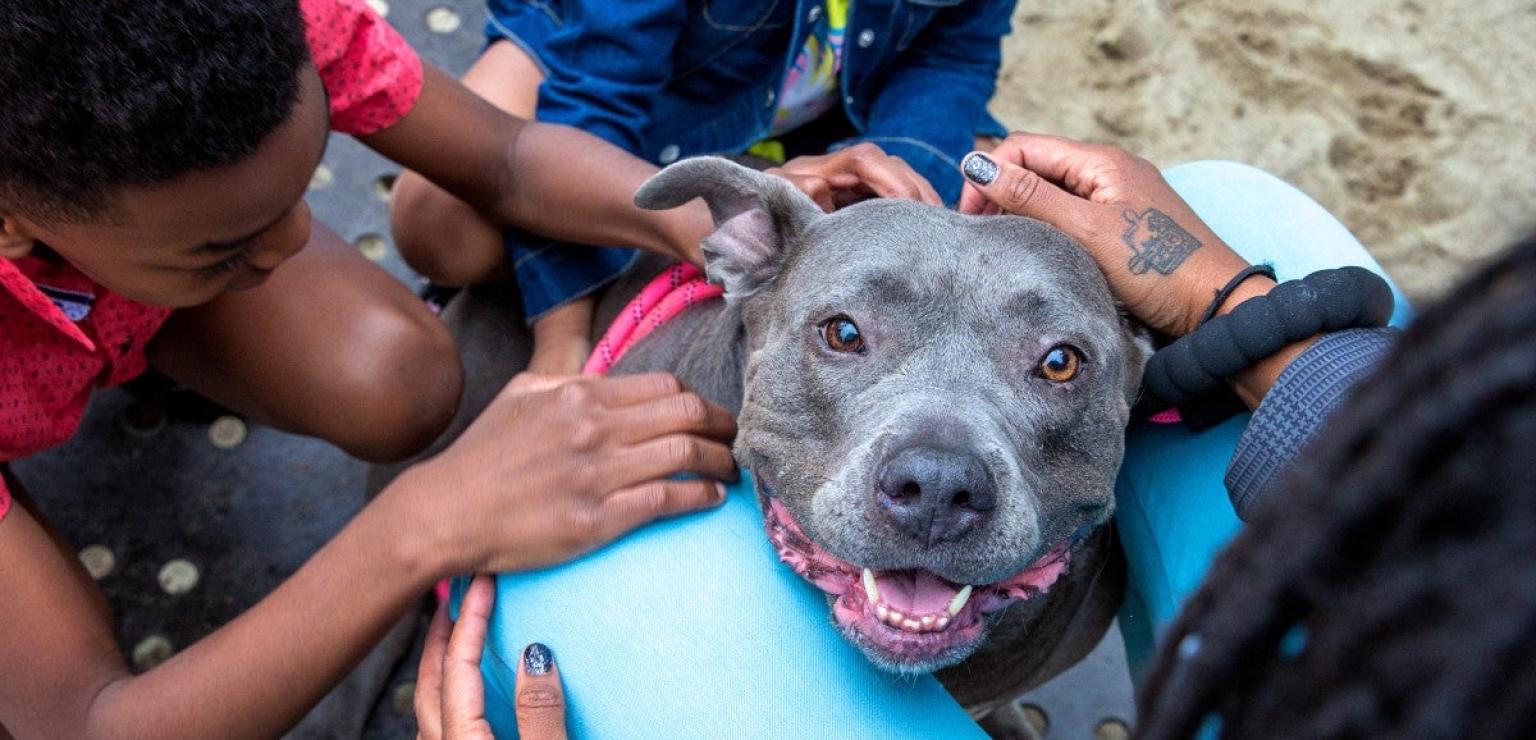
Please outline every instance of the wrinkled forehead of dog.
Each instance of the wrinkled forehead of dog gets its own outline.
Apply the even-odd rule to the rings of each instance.
[[[1041,222],[1021,218],[967,217],[942,209],[899,200],[869,200],[815,220],[798,243],[785,244],[787,252],[770,287],[776,308],[801,307],[810,311],[831,304],[877,306],[904,316],[936,318],[966,316],[1029,325],[1105,330],[1117,314],[1097,267],[1061,232]]]
[[[868,200],[828,215],[786,180],[748,169],[721,158],[703,157],[676,163],[644,184],[635,201],[646,208],[671,208],[699,196],[709,204],[718,229],[703,243],[709,277],[726,288],[727,300],[739,304],[753,298],[751,314],[782,316],[815,311],[839,304],[873,306],[936,320],[969,317],[1070,330],[1075,328],[1101,335],[1118,335],[1106,322],[1119,324],[1118,314],[1100,271],[1084,251],[1055,227],[1027,218],[964,216],[942,208],[889,199]]]

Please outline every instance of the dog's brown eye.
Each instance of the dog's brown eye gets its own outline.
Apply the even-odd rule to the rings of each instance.
[[[845,316],[837,316],[827,321],[823,326],[824,337],[828,347],[835,351],[849,353],[855,353],[861,351],[864,345],[860,330],[854,322]]]
[[[1057,383],[1065,383],[1075,378],[1081,370],[1082,356],[1078,349],[1069,345],[1057,345],[1049,350],[1042,359],[1038,367],[1038,373],[1042,378]]]

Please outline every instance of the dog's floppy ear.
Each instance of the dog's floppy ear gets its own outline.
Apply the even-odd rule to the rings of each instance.
[[[708,280],[724,287],[726,301],[733,303],[748,297],[773,280],[782,264],[789,246],[824,212],[813,201],[783,178],[759,172],[718,157],[696,157],[674,163],[647,180],[636,193],[635,204],[644,209],[659,210],[677,207],[697,198],[705,199],[717,228],[702,242]]]
[[[1122,302],[1116,299],[1115,303],[1125,338],[1124,344],[1127,354],[1128,379],[1127,398],[1134,404],[1140,394],[1143,373],[1146,363],[1156,349],[1152,332],[1141,320],[1135,317],[1127,310]]]

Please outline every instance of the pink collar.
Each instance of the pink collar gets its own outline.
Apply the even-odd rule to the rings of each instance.
[[[584,375],[605,375],[623,356],[627,351],[642,339],[695,304],[716,298],[723,294],[722,288],[707,282],[698,267],[688,263],[679,263],[668,269],[649,282],[641,292],[624,307],[596,345],[583,370]]]

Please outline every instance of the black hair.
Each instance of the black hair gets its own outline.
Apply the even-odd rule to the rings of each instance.
[[[0,208],[39,218],[83,220],[108,209],[112,192],[121,187],[165,182],[187,172],[230,164],[246,156],[295,109],[300,89],[299,71],[308,58],[304,24],[297,0],[0,0],[0,195]]]
[[[1158,739],[1190,737],[1207,717],[1219,716],[1225,737],[1362,737],[1536,738],[1536,505],[1536,237],[1520,243],[1464,283],[1408,329],[1375,375],[1363,384],[1216,563],[1171,629],[1141,698],[1139,736]]]

